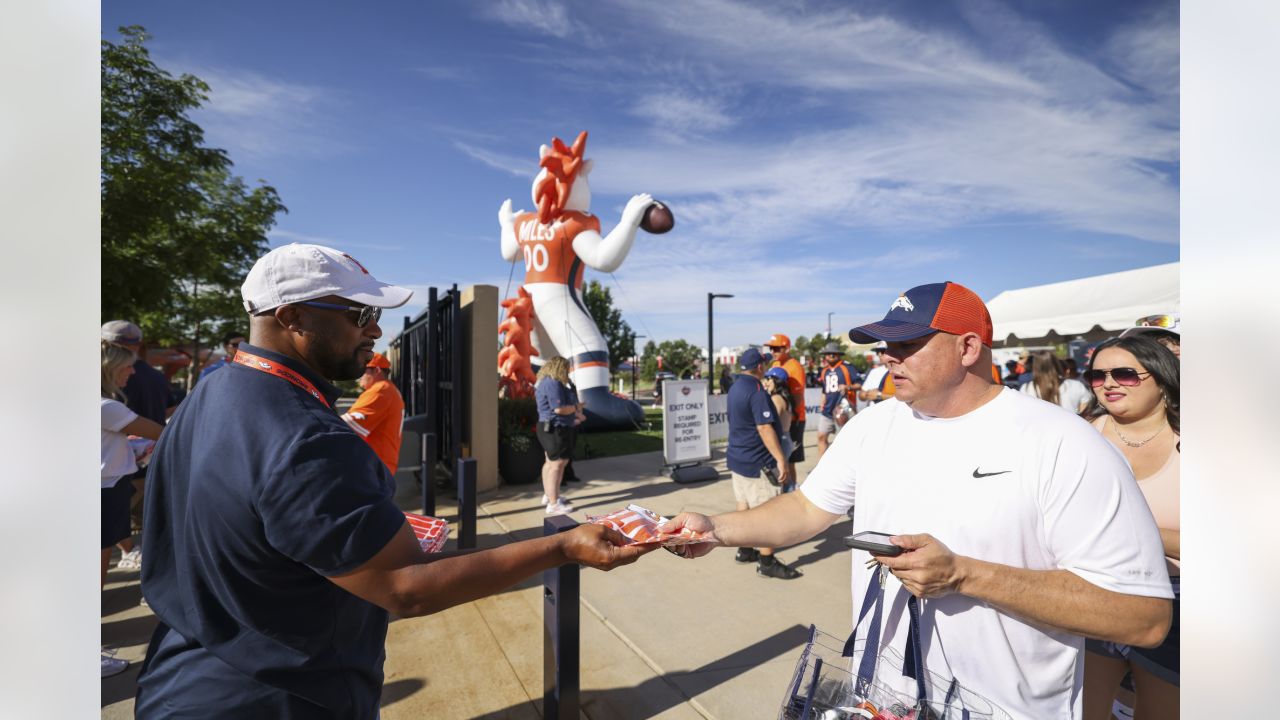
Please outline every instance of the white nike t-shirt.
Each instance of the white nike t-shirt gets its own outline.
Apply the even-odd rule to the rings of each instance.
[[[1083,419],[1008,388],[991,401],[962,417],[942,419],[915,414],[906,404],[893,398],[859,413],[846,426],[799,490],[826,512],[844,514],[852,504],[856,485],[855,533],[868,530],[897,534],[929,533],[957,554],[1027,569],[1065,569],[1105,589],[1129,594],[1173,598],[1157,526],[1123,456]],[[954,678],[1020,719],[1080,718],[1084,639],[1017,619],[967,596],[955,594],[921,602],[925,668],[946,678]],[[907,637],[906,590],[889,574],[882,642],[902,652]],[[863,566],[869,555],[853,551],[853,609],[860,609],[871,571]],[[902,689],[914,694],[914,682],[903,678]]]

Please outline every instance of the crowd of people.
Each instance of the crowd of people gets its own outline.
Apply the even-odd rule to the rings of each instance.
[[[728,397],[729,437],[727,457],[737,509],[722,515],[680,514],[664,530],[709,532],[719,544],[736,547],[738,562],[755,562],[761,576],[791,580],[802,576],[776,558],[773,551],[808,539],[848,513],[856,530],[898,531],[891,541],[906,552],[874,556],[874,568],[854,566],[853,607],[862,606],[868,574],[878,572],[898,594],[926,600],[931,629],[952,651],[926,643],[926,667],[974,688],[1017,717],[1079,717],[1108,720],[1114,711],[1142,719],[1178,717],[1180,564],[1178,463],[1180,435],[1177,316],[1152,316],[1092,349],[1083,374],[1052,352],[1038,350],[1010,368],[1006,384],[991,359],[993,330],[985,304],[967,288],[951,282],[914,287],[895,300],[884,320],[850,330],[851,341],[875,345],[865,376],[848,366],[839,343],[823,348],[821,415],[817,421],[819,461],[795,493],[785,493],[798,479],[790,439],[804,387],[790,382],[786,337],[777,333],[759,350],[744,351]],[[908,629],[900,605],[885,644],[901,647]],[[691,545],[672,551],[689,558],[704,556],[714,545]],[[1125,676],[1132,678],[1133,695],[1115,707]]]
[[[885,614],[884,645],[903,646],[908,630],[902,604],[922,602],[925,638],[924,666],[986,696],[1016,717],[1108,717],[1124,676],[1133,679],[1135,718],[1177,717],[1180,409],[1176,321],[1160,317],[1097,346],[1078,378],[1050,352],[1031,356],[1018,390],[1002,385],[991,361],[991,317],[978,296],[955,282],[913,287],[896,299],[883,320],[851,329],[850,340],[876,346],[865,376],[851,366],[838,342],[822,348],[818,462],[800,484],[796,464],[804,460],[805,375],[782,333],[743,353],[728,391],[728,466],[737,509],[717,516],[682,512],[663,529],[703,532],[711,542],[670,549],[692,559],[724,544],[765,578],[796,581],[804,576],[776,555],[850,515],[856,529],[891,530],[900,555],[874,554],[872,567],[854,562],[852,604],[860,606],[875,572],[895,608]],[[634,546],[621,534],[599,525],[479,551],[424,555],[393,497],[402,405],[386,377],[389,362],[373,351],[381,309],[403,305],[412,291],[378,281],[344,252],[294,243],[260,257],[241,288],[251,332],[224,338],[234,352],[204,377],[176,411],[159,384],[139,382],[142,335],[134,324],[116,320],[102,326],[103,571],[116,544],[139,558],[144,599],[159,620],[138,679],[137,717],[225,715],[275,717],[322,711],[345,717],[377,717],[388,616],[415,617],[490,595],[559,564],[576,563],[607,570],[633,562],[658,546]],[[536,386],[546,514],[573,511],[560,489],[584,411],[563,358],[552,358],[541,368]],[[131,477],[149,453],[140,548],[128,546]],[[364,392],[354,407],[339,415],[335,381],[358,379]],[[103,675],[120,671],[122,662],[103,653]]]

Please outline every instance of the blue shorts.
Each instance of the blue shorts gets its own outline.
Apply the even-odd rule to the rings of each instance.
[[[130,512],[131,498],[135,491],[132,480],[127,476],[119,479],[112,488],[101,488],[101,549],[108,549],[131,535],[131,517]]]
[[[1086,650],[1109,657],[1126,660],[1166,682],[1178,688],[1180,673],[1180,579],[1175,577],[1173,581],[1174,594],[1172,620],[1169,632],[1162,644],[1154,648],[1141,648],[1091,639],[1086,640]]]

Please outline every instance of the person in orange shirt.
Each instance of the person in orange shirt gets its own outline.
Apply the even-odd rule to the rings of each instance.
[[[794,448],[788,460],[788,473],[791,479],[782,488],[783,493],[793,491],[797,485],[796,464],[805,459],[803,442],[806,417],[804,396],[805,392],[805,373],[798,360],[790,355],[791,343],[789,337],[783,334],[773,334],[765,344],[766,348],[773,354],[774,360],[770,367],[780,367],[786,371],[789,377],[787,385],[792,399],[793,417],[789,432]]]
[[[388,378],[390,363],[384,355],[376,352],[358,381],[363,391],[357,401],[341,418],[364,439],[394,475],[397,469],[402,437],[404,402],[398,389]]]

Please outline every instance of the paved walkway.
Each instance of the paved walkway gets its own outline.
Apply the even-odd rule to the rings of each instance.
[[[786,582],[757,576],[752,565],[736,564],[731,550],[722,549],[693,562],[659,551],[610,573],[581,571],[581,661],[582,715],[593,719],[686,718],[774,718],[810,623],[841,636],[850,624],[850,559],[841,541],[849,526],[843,521],[811,541],[778,553],[806,576]],[[541,718],[543,626],[541,579],[536,578],[504,593],[426,617],[393,621],[388,631],[382,716],[386,720],[418,718]],[[574,463],[582,483],[566,491],[579,510],[574,517],[607,512],[634,502],[669,516],[685,510],[713,513],[733,508],[729,478],[696,485],[678,485],[660,474],[661,454],[649,453]],[[140,662],[155,620],[146,607],[140,607],[137,574],[111,570],[103,602],[102,643],[120,645],[120,657]],[[479,497],[478,545],[488,547],[541,534],[540,486],[507,486]],[[137,664],[125,673],[102,681],[103,718],[131,718]],[[801,478],[815,462],[814,434],[805,439],[810,459],[801,465]],[[456,508],[443,503],[437,512],[453,521]],[[414,496],[401,497],[402,508],[414,510]],[[724,470],[718,451],[715,465]]]

